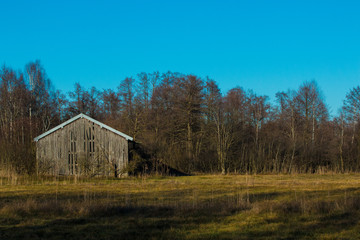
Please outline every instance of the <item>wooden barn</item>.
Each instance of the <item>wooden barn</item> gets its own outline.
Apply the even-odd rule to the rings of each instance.
[[[35,138],[36,146],[37,170],[39,174],[64,175],[79,175],[102,176],[117,176],[127,175],[125,169],[129,160],[129,152],[133,145],[133,138],[87,116],[83,114],[80,114]]]

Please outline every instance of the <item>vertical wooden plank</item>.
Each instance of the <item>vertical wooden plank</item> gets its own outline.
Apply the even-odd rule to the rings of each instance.
[[[95,169],[98,164],[97,163],[99,156],[99,151],[100,151],[99,147],[99,143],[100,131],[101,131],[100,126],[97,126],[95,133],[95,140],[94,138],[95,148],[94,157],[92,158],[93,166],[93,173],[95,173],[96,169]]]
[[[74,129],[75,128],[74,125],[76,124],[72,124],[71,129],[72,129],[71,132],[71,159],[72,171],[72,175],[75,175],[75,169],[74,154],[74,136],[75,138],[74,132],[75,134]]]
[[[63,128],[63,138],[62,142],[64,150],[62,151],[64,152],[63,157],[66,165],[65,166],[65,173],[66,175],[70,175],[69,166],[69,151],[68,140],[69,142],[68,131],[69,127],[68,125]]]

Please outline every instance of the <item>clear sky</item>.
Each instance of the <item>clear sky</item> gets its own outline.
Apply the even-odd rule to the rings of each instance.
[[[166,1],[89,1],[35,1],[0,0],[0,64],[5,64],[15,69],[23,69],[27,62],[37,59],[41,61],[55,87],[66,92],[72,90],[75,81],[86,87],[94,86],[99,89],[114,88],[127,76],[135,76],[138,72],[171,71],[197,75],[201,77],[208,76],[218,82],[223,93],[236,86],[254,90],[259,95],[268,95],[273,101],[276,92],[297,89],[302,82],[315,79],[322,90],[332,114],[336,114],[347,92],[353,87],[360,85],[360,1],[338,0],[299,0],[197,1]]]

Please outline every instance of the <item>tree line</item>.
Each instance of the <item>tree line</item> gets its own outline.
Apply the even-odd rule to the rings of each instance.
[[[142,72],[133,77],[128,77],[121,81],[116,89],[87,89],[75,82],[74,90],[66,94],[54,88],[39,60],[26,64],[24,71],[16,71],[4,65],[0,71],[0,166],[2,172],[14,172],[20,174],[32,174],[35,170],[35,146],[33,138],[79,113],[83,113],[131,136],[143,147],[152,159],[185,172],[258,173],[312,173],[322,171],[347,172],[358,172],[360,168],[360,131],[359,127],[360,109],[360,86],[355,87],[347,93],[343,106],[338,115],[331,119],[321,91],[315,81],[306,81],[297,89],[276,93],[276,101],[270,102],[267,96],[259,95],[250,90],[236,87],[223,94],[215,81],[211,79],[171,72],[161,73],[157,72],[149,73]]]

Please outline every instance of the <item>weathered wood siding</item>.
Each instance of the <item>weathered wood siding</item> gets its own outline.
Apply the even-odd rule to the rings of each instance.
[[[40,139],[37,143],[37,150],[38,170],[40,174],[81,175],[88,175],[97,176],[95,175],[111,176],[124,174],[122,170],[127,166],[129,154],[129,147],[128,140],[84,118],[80,118],[75,121]]]

